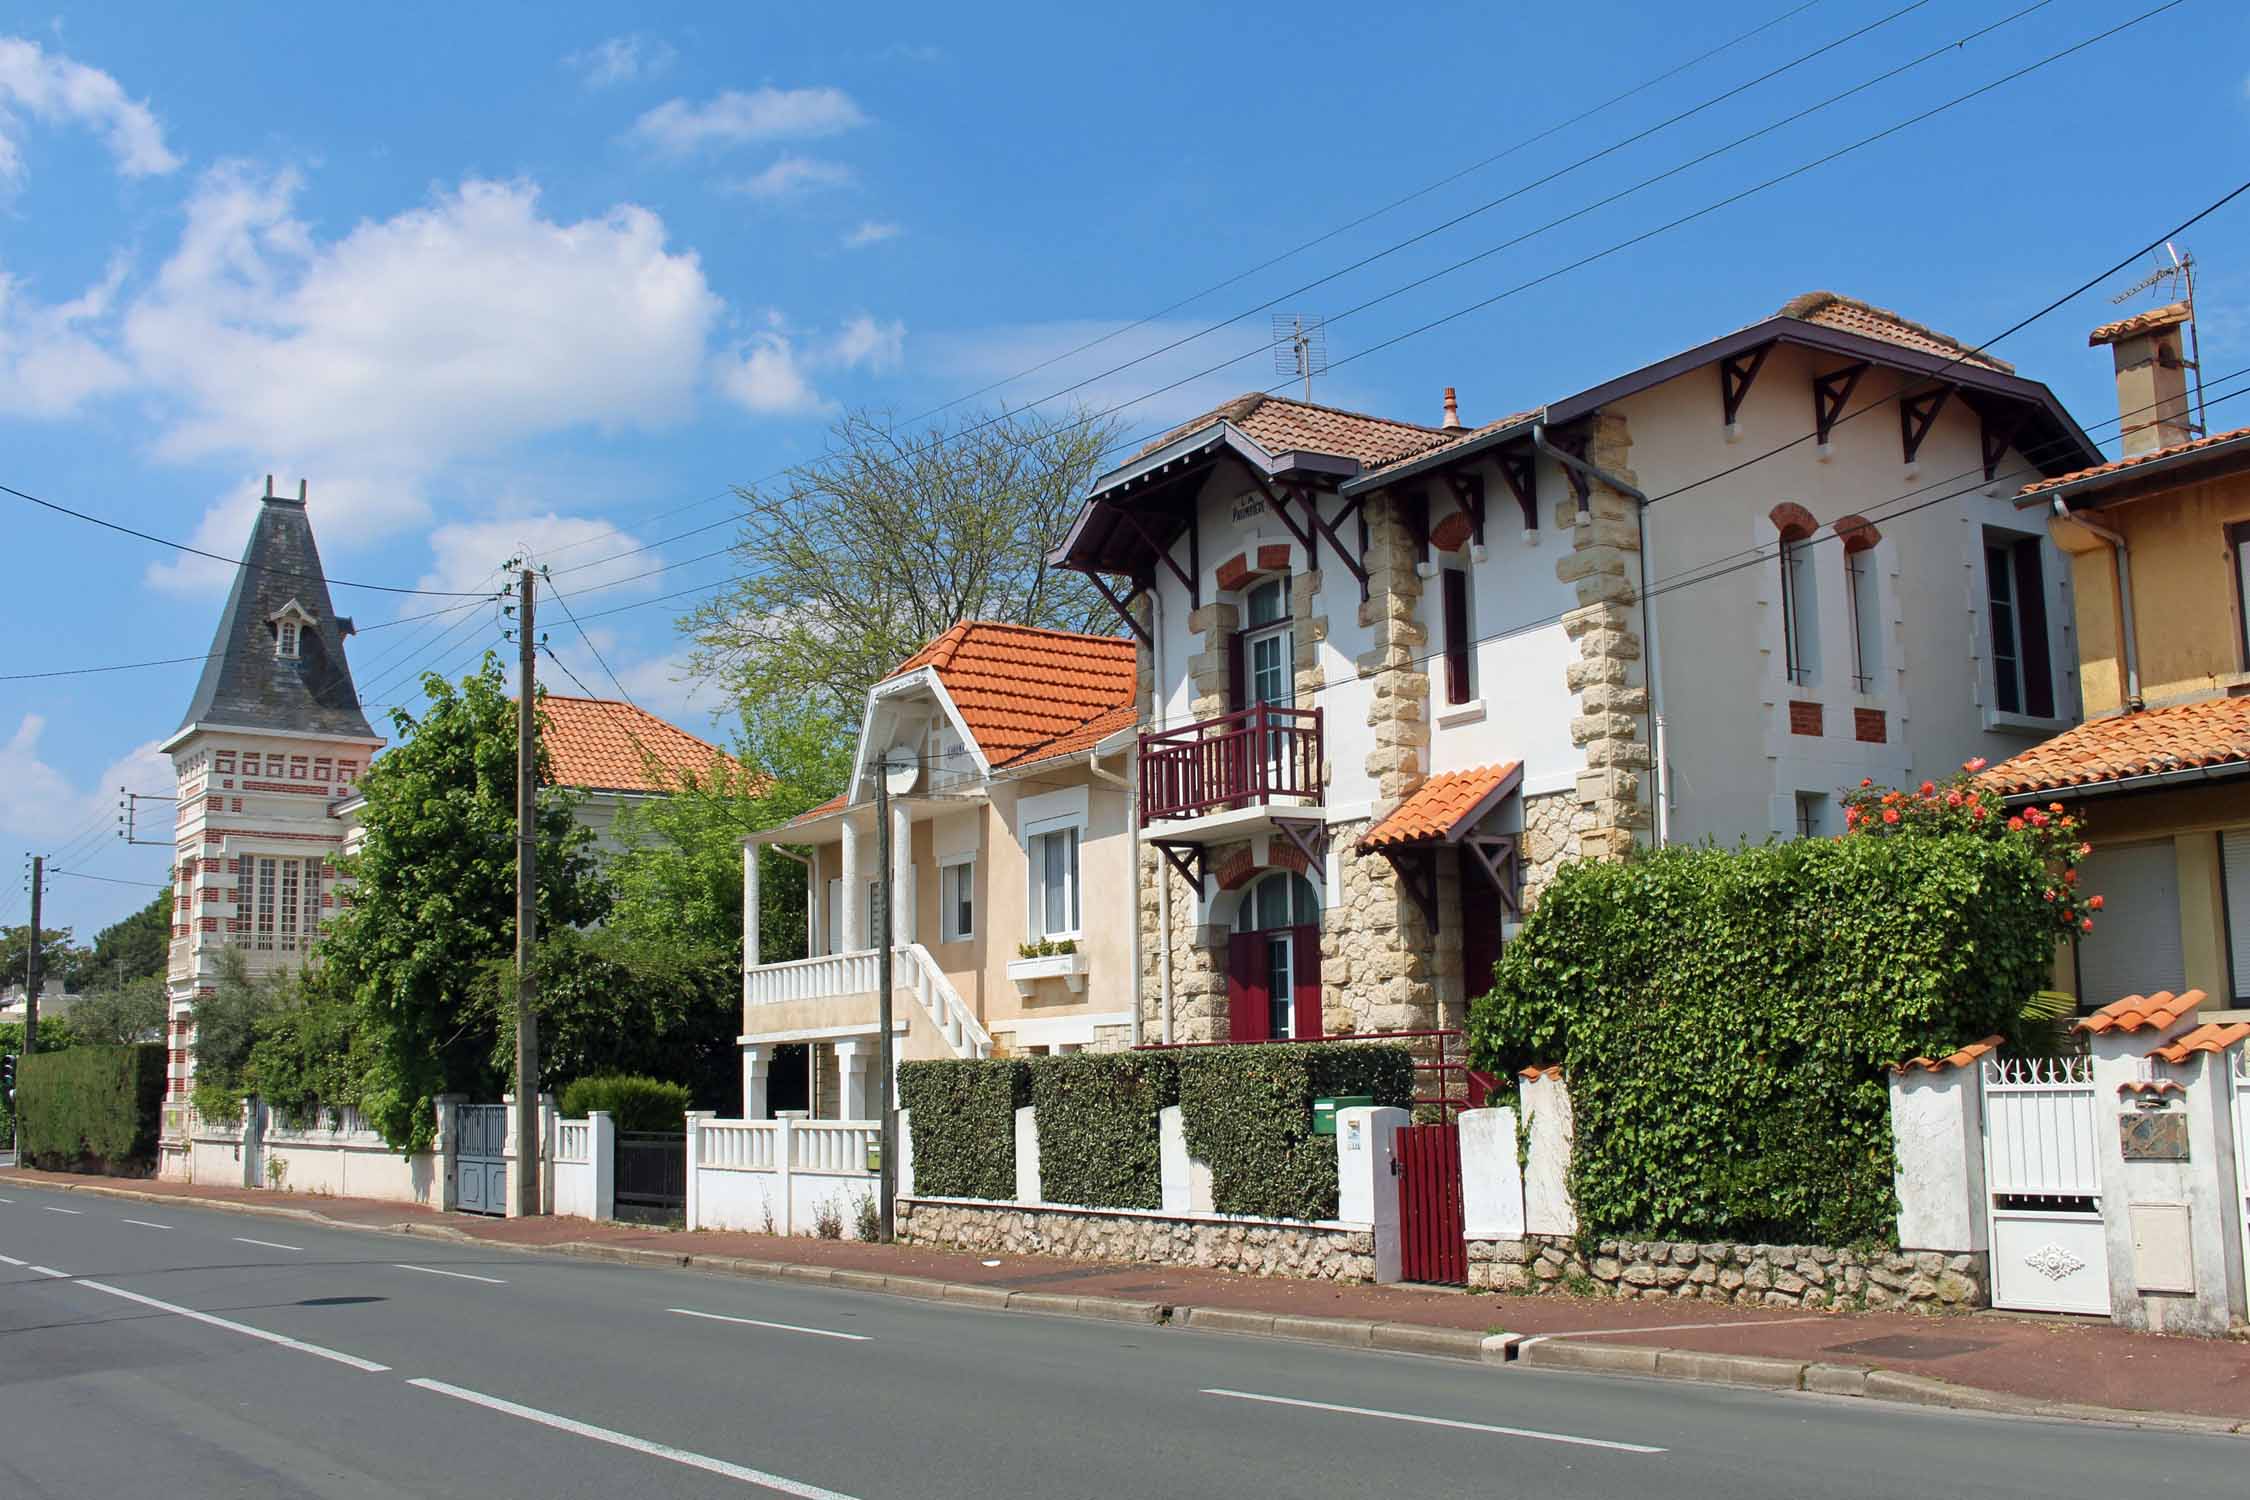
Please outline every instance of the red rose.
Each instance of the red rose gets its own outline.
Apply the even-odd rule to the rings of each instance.
[[[1860,784],[1861,788],[1871,788],[1873,784],[1871,778],[1864,778]]]
[[[2025,826],[2023,818],[2019,816],[2013,816],[2008,819],[2007,825],[2008,831],[2021,831]]]
[[[1963,770],[1973,775],[1985,768],[1989,761],[1982,757],[1977,757],[1964,762]]]
[[[2105,904],[2105,899],[2100,893],[2088,898],[2087,905],[2088,909],[2097,911],[2102,909]]]
[[[1934,782],[1926,780],[1920,785],[1919,792],[1926,797],[1933,796],[1936,790]]]
[[[1896,808],[1883,811],[1883,821],[1887,824],[1896,824],[1899,820],[1900,816]]]
[[[2094,925],[2090,917],[2081,920],[2081,931],[2089,933],[2093,930]]]

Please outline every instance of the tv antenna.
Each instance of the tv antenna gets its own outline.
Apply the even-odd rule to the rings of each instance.
[[[1282,313],[1273,315],[1273,348],[1277,373],[1303,379],[1306,402],[1312,400],[1312,380],[1315,375],[1326,373],[1328,364],[1323,317]]]
[[[2184,304],[2188,314],[2186,322],[2189,345],[2187,365],[2195,381],[2196,420],[2192,435],[2203,436],[2209,432],[2200,367],[2199,334],[2196,319],[2194,284],[2195,261],[2191,252],[2183,252],[2167,240],[2154,268],[2132,285],[2110,298],[2112,304],[2122,304],[2145,290],[2159,296],[2171,294],[2175,282],[2178,289],[2174,299]]]

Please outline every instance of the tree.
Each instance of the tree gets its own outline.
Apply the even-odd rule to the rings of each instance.
[[[400,1150],[426,1145],[434,1128],[434,1096],[449,1091],[494,1098],[503,1082],[493,1063],[496,1017],[476,1000],[486,965],[509,960],[515,941],[515,842],[516,716],[496,658],[488,653],[480,669],[454,684],[433,673],[421,685],[429,703],[420,716],[393,710],[396,746],[374,764],[362,782],[364,842],[343,866],[353,882],[349,904],[326,931],[316,955],[358,1012],[358,1039],[372,1061],[359,1100],[362,1116]],[[573,820],[569,793],[543,786],[536,811],[537,919],[542,933],[601,920],[608,908],[606,889],[591,860],[592,835]]]
[[[1084,576],[1050,569],[1045,559],[1070,526],[1117,433],[1113,425],[1077,417],[1055,422],[1029,412],[963,417],[953,428],[904,433],[885,415],[855,411],[832,429],[837,456],[790,470],[776,490],[738,490],[749,511],[733,551],[746,577],[681,622],[699,641],[692,666],[728,685],[753,719],[810,708],[856,728],[868,688],[926,641],[965,619],[984,619],[1073,631],[1107,630],[1113,616]]]
[[[210,994],[198,995],[192,1007],[195,1031],[192,1047],[195,1069],[194,1103],[198,1113],[209,1119],[225,1120],[239,1113],[239,1099],[249,1090],[248,1063],[260,1021],[295,1002],[296,977],[285,971],[254,976],[243,949],[221,948]]]
[[[87,956],[86,950],[75,945],[73,929],[41,928],[42,989],[45,995],[74,992],[79,988]],[[22,986],[27,984],[30,932],[28,923],[0,930],[0,986]]]
[[[88,984],[118,986],[136,978],[164,975],[168,965],[173,896],[169,889],[155,896],[146,907],[96,934],[88,968]]]
[[[161,1040],[168,1015],[168,996],[163,978],[152,974],[127,979],[123,984],[90,991],[76,1000],[68,1011],[73,1035],[81,1042],[98,1045],[122,1045]]]

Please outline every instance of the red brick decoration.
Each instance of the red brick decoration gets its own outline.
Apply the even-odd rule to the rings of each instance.
[[[1838,519],[1833,525],[1833,530],[1840,540],[1847,555],[1875,547],[1881,540],[1879,529],[1871,522],[1859,515],[1850,515]]]
[[[1819,523],[1809,510],[1793,502],[1783,502],[1769,511],[1769,517],[1785,541],[1799,541],[1813,536],[1819,530]]]
[[[1245,848],[1237,851],[1221,868],[1218,874],[1218,883],[1221,890],[1230,891],[1239,889],[1260,871],[1249,850]]]
[[[1456,511],[1449,514],[1434,527],[1431,533],[1431,544],[1439,550],[1446,552],[1457,551],[1469,541],[1473,533],[1473,526],[1468,516],[1462,512]]]
[[[1820,702],[1790,701],[1789,706],[1790,729],[1793,734],[1820,737],[1823,733],[1823,709]]]
[[[1855,737],[1859,742],[1879,744],[1887,742],[1887,727],[1886,714],[1882,710],[1854,708]]]
[[[1260,571],[1270,573],[1287,571],[1291,564],[1291,548],[1286,544],[1266,544],[1258,547],[1257,564]]]
[[[1216,576],[1217,586],[1221,591],[1231,591],[1239,589],[1248,581],[1252,570],[1247,555],[1237,554],[1219,565]]]
[[[1221,867],[1218,877],[1220,890],[1236,891],[1269,870],[1278,869],[1304,873],[1308,867],[1307,857],[1283,835],[1277,834],[1271,838],[1268,863],[1261,865],[1256,863],[1249,849],[1241,849]]]

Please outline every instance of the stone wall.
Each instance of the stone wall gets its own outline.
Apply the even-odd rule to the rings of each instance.
[[[1574,824],[1578,804],[1574,791],[1523,797],[1524,834],[1522,839],[1523,889],[1526,912],[1535,906],[1539,893],[1552,881],[1564,864],[1579,857],[1579,840]]]
[[[1530,1235],[1522,1240],[1477,1240],[1469,1243],[1471,1289],[1505,1292],[1557,1292],[1628,1299],[1693,1300],[1723,1304],[1769,1306],[1809,1310],[1885,1308],[1938,1312],[1989,1306],[1988,1268],[1985,1255],[1683,1242],[1602,1240],[1589,1259],[1570,1240]]]
[[[1578,647],[1580,659],[1567,668],[1568,687],[1577,695],[1579,712],[1571,722],[1572,741],[1586,749],[1588,769],[1579,775],[1573,829],[1583,854],[1594,858],[1623,856],[1653,822],[1643,782],[1652,763],[1638,586],[1641,562],[1637,504],[1631,497],[1597,481],[1582,508],[1567,490],[1555,514],[1558,527],[1568,528],[1572,548],[1557,561],[1557,580],[1573,585],[1578,606],[1563,617],[1564,632]],[[1629,431],[1623,418],[1607,412],[1592,421],[1585,457],[1594,466],[1631,484]]]
[[[1192,1266],[1256,1275],[1344,1281],[1371,1281],[1375,1273],[1372,1230],[1205,1215],[1176,1216],[1135,1210],[1101,1210],[970,1203],[958,1200],[903,1198],[897,1204],[897,1236],[902,1242],[961,1249],[987,1254],[1050,1255],[1085,1260]]]

